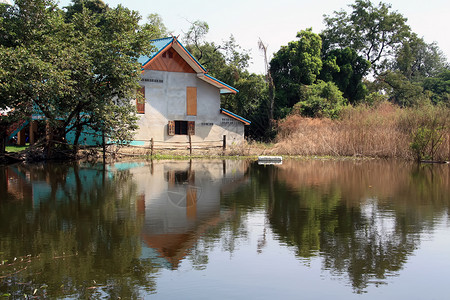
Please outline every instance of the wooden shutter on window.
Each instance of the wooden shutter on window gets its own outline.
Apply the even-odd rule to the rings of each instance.
[[[145,87],[141,87],[141,88],[137,90],[138,96],[137,94],[136,105],[137,113],[142,114],[146,113],[145,112]],[[139,94],[140,92],[140,96]]]
[[[195,135],[195,121],[188,121],[188,135],[192,136]]]
[[[170,136],[174,136],[175,134],[175,121],[169,121],[168,124],[168,135]]]
[[[197,115],[197,88],[195,87],[187,87],[186,90],[186,97],[187,111],[187,115]]]

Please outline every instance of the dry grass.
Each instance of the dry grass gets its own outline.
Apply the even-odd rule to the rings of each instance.
[[[273,152],[286,155],[308,155],[357,156],[414,159],[414,155],[410,147],[412,140],[413,133],[431,117],[438,115],[445,124],[446,128],[442,144],[434,158],[445,160],[450,158],[450,149],[449,110],[427,107],[408,109],[402,109],[390,103],[386,102],[380,104],[376,107],[369,107],[363,106],[346,108],[342,113],[339,120],[305,118],[298,115],[292,115],[279,123],[277,141]]]

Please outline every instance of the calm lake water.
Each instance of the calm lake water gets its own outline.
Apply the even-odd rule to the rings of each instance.
[[[110,165],[16,165],[0,168],[0,294],[18,298],[26,295],[38,298],[99,299],[309,299],[448,299],[450,295],[450,165],[417,165],[390,161],[286,161],[281,165],[259,165],[255,162],[224,160],[194,160],[184,161],[123,162]]]

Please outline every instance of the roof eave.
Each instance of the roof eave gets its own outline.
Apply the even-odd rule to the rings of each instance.
[[[223,94],[236,94],[240,91],[223,82],[207,74],[197,74],[198,78],[199,78],[208,83],[220,89],[220,93]]]
[[[246,125],[250,125],[251,123],[252,122],[248,120],[225,109],[221,108],[220,111],[220,113],[224,114],[243,123]]]

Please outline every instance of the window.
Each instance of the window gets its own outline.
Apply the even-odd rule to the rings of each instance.
[[[187,115],[197,115],[197,88],[195,87],[187,87],[186,90],[186,97],[187,111]]]
[[[140,114],[144,114],[145,112],[145,86],[137,90],[136,105],[137,113]]]
[[[188,122],[186,121],[175,121],[175,134],[178,135],[187,135],[188,133]]]
[[[168,124],[168,134],[169,136],[178,135],[195,135],[195,122],[193,121],[169,121]]]

